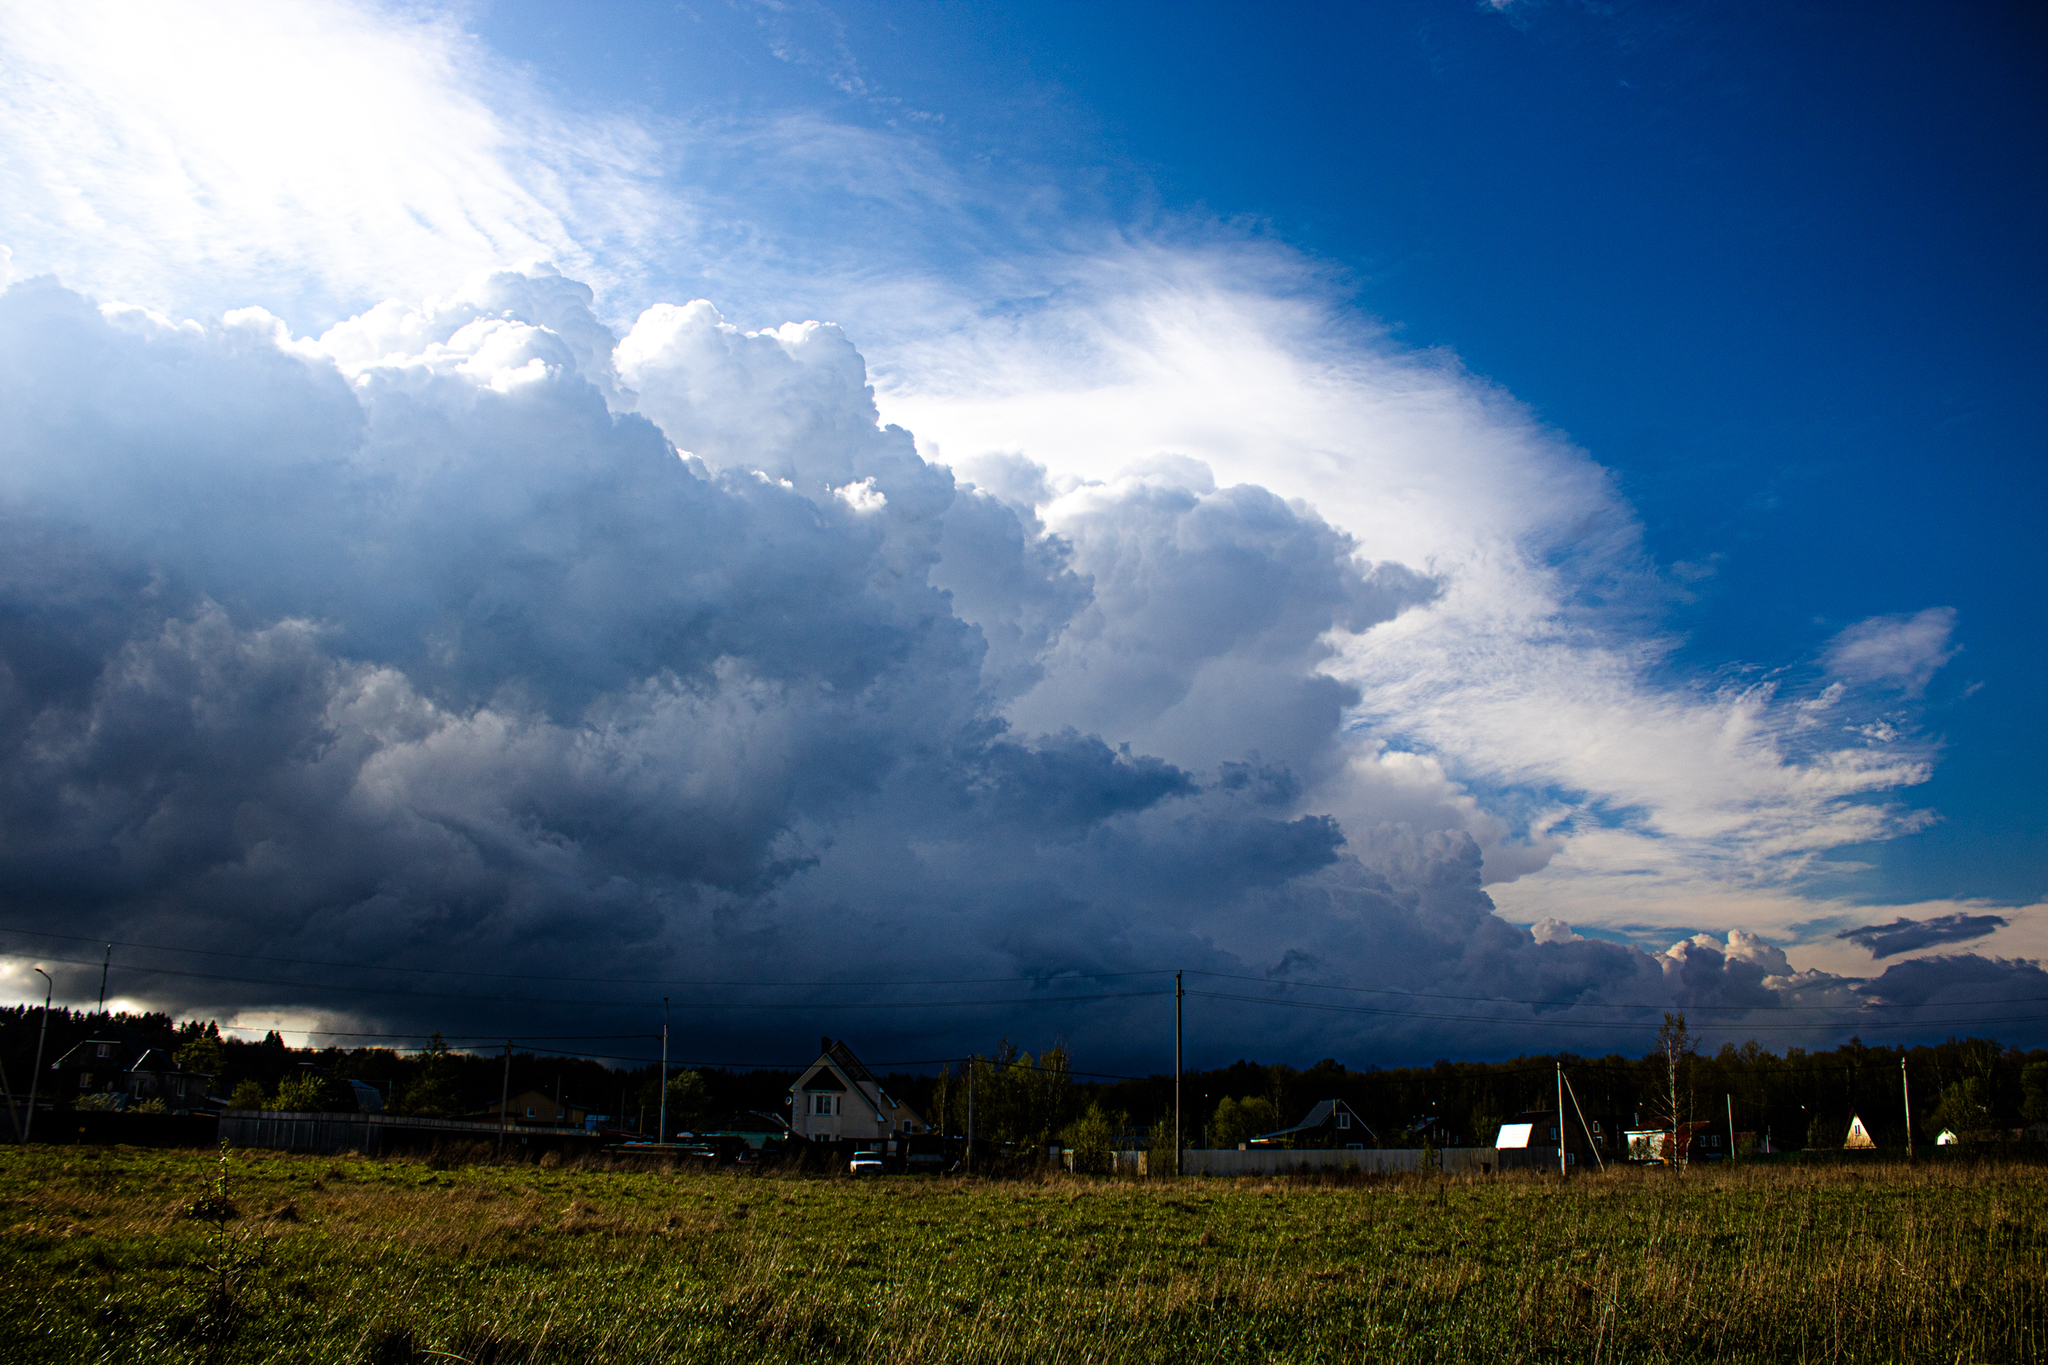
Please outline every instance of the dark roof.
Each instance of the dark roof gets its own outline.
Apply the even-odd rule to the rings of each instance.
[[[1371,1132],[1344,1101],[1331,1099],[1319,1102],[1309,1110],[1302,1120],[1294,1126],[1256,1135],[1255,1140],[1265,1140],[1285,1137],[1310,1130],[1318,1129],[1331,1122],[1337,1110],[1341,1108],[1361,1128]]]
[[[828,1038],[823,1040],[824,1045],[822,1051],[851,1079],[857,1082],[869,1082],[878,1080],[852,1052],[843,1040],[832,1040]]]
[[[68,1064],[81,1053],[86,1053],[89,1060],[100,1060],[95,1053],[86,1052],[104,1043],[114,1049],[108,1059],[125,1066],[128,1057],[147,1050],[147,1045],[133,1043],[125,1039],[99,1034],[77,1043],[49,1064],[50,1070],[57,1070]]]

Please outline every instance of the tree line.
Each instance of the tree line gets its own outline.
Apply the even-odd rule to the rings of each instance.
[[[2048,1050],[2021,1051],[1982,1037],[1888,1048],[1854,1039],[1834,1049],[1768,1051],[1753,1041],[1704,1052],[1674,1014],[1661,1047],[1642,1055],[1534,1054],[1501,1061],[1438,1061],[1428,1066],[1351,1068],[1330,1057],[1305,1068],[1246,1060],[1182,1075],[1183,1129],[1188,1146],[1230,1147],[1297,1122],[1319,1100],[1342,1100],[1366,1123],[1368,1143],[1385,1147],[1489,1145],[1499,1124],[1522,1112],[1554,1108],[1559,1065],[1587,1119],[1608,1133],[1700,1119],[1767,1136],[1778,1149],[1841,1146],[1852,1116],[1859,1116],[1881,1146],[1903,1146],[1906,1117],[1899,1078],[1902,1060],[1910,1079],[1914,1138],[1924,1144],[1946,1127],[1968,1140],[2002,1136],[2048,1120]],[[352,1079],[376,1086],[389,1112],[436,1117],[472,1117],[489,1109],[506,1085],[503,1053],[454,1049],[437,1038],[423,1049],[291,1047],[275,1032],[257,1041],[225,1036],[213,1020],[178,1021],[162,1013],[105,1015],[57,1009],[50,1013],[44,1065],[110,1025],[175,1057],[184,1069],[213,1076],[213,1094],[237,1107],[354,1108]],[[1035,1056],[1007,1040],[935,1075],[891,1074],[881,1084],[943,1133],[965,1135],[971,1115],[978,1140],[1020,1151],[1062,1143],[1090,1161],[1113,1149],[1171,1145],[1173,1076],[1109,1080],[1079,1074],[1071,1050],[1058,1040]],[[659,1067],[513,1050],[510,1089],[555,1095],[627,1127],[651,1132],[660,1096]],[[670,1116],[675,1128],[721,1126],[745,1110],[786,1116],[794,1070],[671,1069]],[[42,1010],[28,1006],[0,1008],[0,1058],[18,1102],[26,1092]]]

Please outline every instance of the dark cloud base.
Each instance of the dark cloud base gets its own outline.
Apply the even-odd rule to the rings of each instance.
[[[438,318],[372,315],[316,353],[257,315],[179,327],[31,280],[0,296],[0,917],[10,926],[250,957],[122,950],[115,990],[180,1012],[285,1009],[392,1031],[610,1033],[652,1026],[667,993],[688,1056],[787,1062],[827,1031],[878,1057],[950,1056],[1007,1031],[1036,1047],[1058,1034],[1107,1067],[1158,1066],[1171,1014],[1160,968],[1517,1000],[1717,1006],[1779,1020],[1798,992],[1765,984],[1772,964],[1704,947],[1659,957],[1600,941],[1541,943],[1495,916],[1468,836],[1337,824],[1304,794],[1342,758],[1343,687],[1318,672],[1327,631],[1368,627],[1435,589],[1400,566],[1362,566],[1348,537],[1261,490],[1158,477],[1114,486],[1062,538],[1045,536],[1030,499],[964,485],[877,421],[858,353],[830,327],[747,338],[698,307],[647,324],[614,358],[579,285],[505,276]],[[1214,997],[1278,991],[1244,981],[1196,1001],[1191,1039],[1209,1054],[1396,1060],[1562,1046],[1638,1051],[1638,1033],[1543,1026],[1575,1017],[1655,1022],[1653,1015],[1432,1001],[1423,1018],[1282,1008]],[[1926,976],[2023,995],[2039,970],[1968,958],[1904,964],[1841,1003],[1885,992],[1906,967],[1930,1010],[1968,999]],[[89,997],[96,970],[65,968],[70,997]],[[1329,1005],[1390,1002],[1293,990]]]

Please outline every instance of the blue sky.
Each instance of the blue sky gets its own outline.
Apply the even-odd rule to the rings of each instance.
[[[550,6],[496,3],[477,12],[477,30],[579,107],[754,118],[800,108],[865,127],[910,128],[995,197],[1050,192],[1076,217],[1272,237],[1340,270],[1350,301],[1416,347],[1448,347],[1617,474],[1658,560],[1698,574],[1666,614],[1679,670],[1800,671],[1842,627],[1874,615],[1952,605],[1964,654],[1929,688],[1924,722],[1945,744],[1933,778],[1914,793],[1944,819],[1913,836],[1842,848],[1834,856],[1877,865],[1838,884],[1854,900],[2038,899],[2048,878],[2047,735],[2031,684],[2048,665],[2042,516],[2048,435],[2042,241],[2048,103],[2041,18],[2011,6],[1866,6],[1851,20],[1830,7],[1415,3],[1303,6],[1261,14],[1230,5],[622,5],[572,19]],[[881,251],[898,225],[872,224]]]
[[[208,6],[179,15],[112,1],[0,10],[0,216],[12,424],[0,508],[14,525],[0,629],[19,810],[0,802],[17,928],[62,913],[89,935],[358,963],[384,986],[427,953],[504,969],[994,979],[1183,966],[1292,981],[1577,1002],[1589,1046],[1620,1002],[1845,1012],[1816,1042],[1894,1010],[2026,993],[2048,948],[2048,732],[2043,729],[2043,21],[2019,7],[1399,3],[1292,7],[773,3]],[[132,998],[269,1020],[405,1019],[378,1006],[143,975]],[[1360,1023],[1386,1056],[1514,1046],[1513,1030]],[[1305,1011],[1274,1046],[1323,1056],[1335,1024]],[[93,747],[126,733],[149,762]]]

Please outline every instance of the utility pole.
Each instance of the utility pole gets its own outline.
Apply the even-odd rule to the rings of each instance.
[[[1566,1091],[1572,1100],[1574,1108],[1580,1119],[1582,1129],[1588,1138],[1589,1146],[1596,1158],[1599,1170],[1604,1174],[1604,1159],[1599,1151],[1598,1144],[1584,1116],[1582,1107],[1576,1098],[1575,1088],[1571,1087],[1568,1077],[1563,1079]]]
[[[501,1093],[500,1128],[498,1139],[498,1155],[502,1159],[506,1136],[506,1129],[509,1118],[509,1079],[512,1056],[512,1039],[506,1041]]]
[[[104,1015],[108,975],[111,955],[111,943],[108,943],[103,958],[103,968],[99,996],[98,1013]]]
[[[656,1142],[664,1144],[668,1141],[667,1106],[668,1088],[669,1024],[669,997],[664,997],[664,1020],[662,1034],[662,1044],[659,1107],[659,1128]]]
[[[1566,1128],[1563,1115],[1564,1089],[1561,1061],[1556,1066],[1558,1155],[1560,1175],[1567,1175],[1565,1146]]]
[[[38,974],[44,976],[46,983],[46,997],[39,1034],[28,1104],[28,1112],[23,1137],[24,1144],[31,1140],[37,1092],[53,987],[53,982],[48,973],[38,967],[33,969]]]
[[[18,1146],[24,1141],[20,1117],[16,1112],[11,1090],[4,1069],[4,1063],[0,1063],[0,1093],[4,1093],[5,1101],[8,1109],[10,1121],[16,1137]]]
[[[1907,1161],[1912,1161],[1912,1141],[1910,1097],[1906,1057],[1902,1055],[1900,1060],[1901,1070],[1902,1100],[1905,1122]]]
[[[971,1055],[967,1062],[968,1068],[967,1148],[965,1160],[965,1172],[971,1176],[975,1134],[975,1059]]]
[[[1182,1001],[1185,993],[1182,987],[1182,972],[1176,970],[1175,985],[1174,1110],[1175,1176],[1179,1177],[1184,1173],[1183,1158],[1182,1076],[1183,1068],[1183,1010]]]
[[[1732,1114],[1732,1094],[1724,1093],[1724,1099],[1726,1103],[1728,1129],[1729,1133],[1729,1159],[1732,1164],[1737,1158],[1737,1150],[1738,1146],[1734,1121]]]

